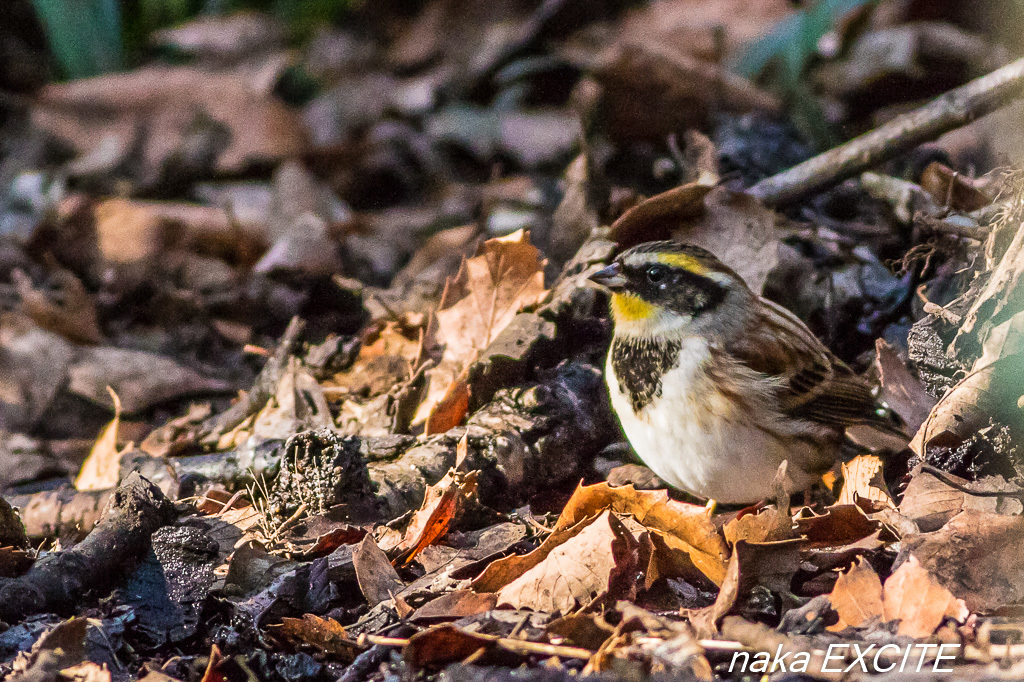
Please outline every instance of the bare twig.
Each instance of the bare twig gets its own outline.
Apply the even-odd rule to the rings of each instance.
[[[974,490],[952,479],[943,471],[931,465],[922,465],[921,473],[928,473],[943,483],[962,493],[977,497],[1012,497],[1020,499],[1024,502],[1024,490],[1019,489],[1003,491],[984,491]]]
[[[249,392],[227,410],[206,420],[200,430],[200,440],[215,443],[217,439],[263,407],[274,393],[289,359],[296,347],[306,323],[296,316],[290,322],[272,356],[268,359]]]
[[[787,170],[756,183],[747,191],[768,206],[785,204],[859,173],[949,131],[963,126],[1013,101],[1024,94],[1024,59],[1020,59],[947,93],[930,103],[896,118],[871,131]]]

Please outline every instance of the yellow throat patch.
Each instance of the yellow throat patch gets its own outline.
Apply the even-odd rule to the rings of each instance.
[[[653,305],[632,294],[628,294],[614,293],[611,298],[611,312],[616,322],[623,323],[636,322],[646,320],[655,314],[655,309]]]

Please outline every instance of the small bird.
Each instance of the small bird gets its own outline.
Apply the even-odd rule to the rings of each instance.
[[[644,463],[669,484],[701,498],[728,504],[751,504],[772,498],[775,474],[784,459],[796,489],[808,489],[837,461],[846,426],[879,420],[870,387],[822,344],[798,317],[782,307],[754,293],[738,275],[705,249],[674,241],[646,242],[626,251],[589,279],[609,289],[614,333],[606,364],[606,378],[614,410],[631,445]]]

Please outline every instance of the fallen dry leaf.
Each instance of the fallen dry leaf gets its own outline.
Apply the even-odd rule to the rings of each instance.
[[[173,27],[154,31],[150,38],[154,45],[171,48],[199,59],[221,63],[252,59],[253,55],[284,48],[287,37],[287,29],[278,18],[256,11],[239,11],[227,14],[205,15]]]
[[[119,395],[124,415],[135,414],[166,401],[204,392],[221,392],[229,388],[226,382],[204,377],[196,371],[166,357],[143,351],[105,346],[84,349],[69,370],[70,380],[68,389],[72,393],[108,408],[113,408],[113,403],[107,391],[108,386]]]
[[[84,661],[76,665],[65,668],[60,671],[60,678],[68,680],[72,682],[111,682],[112,676],[110,671],[106,663],[100,664],[90,661]]]
[[[413,424],[424,423],[450,390],[460,394],[461,389],[451,387],[463,372],[512,320],[521,309],[539,303],[547,293],[544,287],[543,261],[538,250],[530,244],[528,232],[520,230],[508,236],[488,240],[482,245],[480,254],[464,261],[457,275],[448,282],[436,315],[437,328],[436,341],[445,348],[438,366],[427,372],[429,383],[426,399],[419,406]],[[448,417],[446,424],[454,420]]]
[[[743,540],[749,543],[759,543],[789,539],[793,536],[791,520],[774,507],[768,507],[755,514],[747,514],[731,520],[723,528],[723,533],[728,544],[735,545],[738,541]]]
[[[418,622],[443,620],[456,620],[494,609],[497,604],[497,595],[490,593],[479,593],[472,590],[456,590],[444,594],[428,602],[419,608],[410,616],[410,620]]]
[[[418,330],[408,329],[396,322],[390,321],[375,329],[371,329],[354,362],[348,369],[337,373],[323,383],[325,389],[330,390],[332,397],[337,394],[356,394],[372,398],[387,392],[396,385],[410,378],[421,354],[421,343]]]
[[[424,428],[424,435],[432,435],[444,433],[453,428],[459,426],[469,411],[471,396],[469,381],[469,365],[459,375],[454,378],[442,397],[437,402],[425,421]]]
[[[118,449],[118,428],[120,423],[121,407],[120,399],[112,389],[108,389],[114,405],[114,419],[104,427],[91,450],[74,482],[75,488],[79,490],[102,490],[116,487],[119,480],[120,466],[120,459],[123,451]]]
[[[41,417],[66,383],[68,369],[75,356],[76,349],[66,338],[43,329],[24,315],[15,313],[0,313],[0,418],[7,429],[29,431]]]
[[[842,463],[843,486],[837,501],[836,505],[855,505],[858,500],[869,500],[880,504],[887,508],[894,509],[895,505],[884,481],[883,472],[884,464],[880,458],[874,455],[859,455],[850,461]]]
[[[402,654],[406,662],[418,669],[440,667],[448,663],[461,661],[481,650],[487,652],[497,646],[499,637],[481,633],[470,632],[452,625],[439,625],[417,633],[411,637]]]
[[[1024,296],[1020,295],[1024,287],[1024,226],[1018,226],[1011,241],[1000,256],[991,242],[999,231],[994,231],[986,250],[989,254],[987,265],[991,274],[982,291],[971,305],[952,345],[959,350],[965,345],[973,341],[972,337],[978,337],[984,343],[991,332],[990,328],[1004,323],[1024,309]]]
[[[709,638],[714,637],[718,630],[718,625],[724,616],[733,608],[740,593],[740,552],[735,548],[746,546],[745,542],[741,540],[735,547],[727,565],[727,569],[721,582],[719,592],[714,603],[690,615],[690,621],[699,638]]]
[[[334,422],[322,388],[309,371],[297,357],[291,356],[276,389],[273,397],[256,415],[251,428],[252,434],[260,438],[277,438],[284,440],[294,434],[312,429],[333,428]]]
[[[624,248],[649,240],[676,239],[705,248],[737,272],[755,293],[761,291],[769,273],[778,262],[778,215],[745,193],[732,191],[723,186],[714,186],[706,179],[678,187],[645,200],[622,215],[611,227],[611,237]]]
[[[922,382],[916,377],[912,375],[893,347],[883,339],[878,338],[875,345],[876,349],[875,366],[878,372],[881,388],[881,397],[904,421],[909,432],[915,433],[927,417],[937,400],[926,391]]]
[[[668,134],[681,130],[704,127],[713,111],[724,108],[731,111],[777,111],[782,103],[778,98],[718,64],[688,56],[671,47],[644,40],[627,42],[612,48],[600,58],[601,63],[596,70],[595,77],[604,90],[604,101],[612,134],[615,138],[627,140],[664,139]]]
[[[726,572],[728,550],[722,538],[706,516],[704,507],[671,500],[666,490],[638,491],[631,486],[612,487],[605,482],[589,486],[579,486],[565,506],[555,526],[556,531],[568,528],[607,509],[623,515],[631,515],[644,527],[661,538],[671,550],[685,553],[700,572],[717,584],[721,584]]]
[[[850,570],[840,575],[835,584],[829,598],[839,617],[839,622],[829,627],[829,630],[839,632],[850,626],[860,627],[865,625],[875,618],[881,619],[883,612],[883,589],[881,580],[865,558],[859,557]]]
[[[94,213],[98,247],[105,260],[112,263],[131,263],[143,261],[152,257],[160,251],[162,244],[162,234],[161,223],[154,211],[144,204],[126,199],[115,198],[101,202],[94,208]]]
[[[919,183],[932,197],[941,206],[946,207],[959,211],[975,211],[992,203],[992,197],[979,181],[973,179],[960,174],[947,166],[937,161],[933,161],[922,171]]]
[[[364,649],[347,635],[345,628],[332,618],[322,618],[313,614],[305,614],[300,618],[282,618],[280,626],[272,626],[274,631],[286,639],[296,643],[309,644],[331,657],[350,663]]]
[[[840,575],[829,597],[840,618],[838,623],[828,628],[833,631],[841,631],[848,626],[861,627],[868,625],[875,619],[881,622],[899,621],[898,634],[919,639],[929,637],[937,630],[946,616],[960,623],[965,621],[969,612],[963,600],[957,599],[926,569],[911,555],[882,585],[879,577],[862,556],[847,573]]]
[[[898,634],[918,638],[930,637],[942,622],[944,617],[949,617],[960,623],[966,622],[969,611],[963,600],[955,598],[928,570],[923,567],[914,555],[910,555],[886,581],[883,590],[883,620],[888,621],[899,620]]]
[[[685,184],[649,198],[628,210],[613,223],[610,229],[610,237],[624,249],[643,242],[668,238],[679,221],[696,219],[704,213],[703,201],[716,184],[705,180],[699,180]]]
[[[267,246],[268,230],[266,210],[243,211],[234,203],[212,206],[184,202],[113,198],[99,202],[93,210],[96,237],[100,253],[106,262],[117,264],[139,263],[159,255],[164,249],[176,247],[239,260],[243,263],[251,263],[254,255],[262,253]]]
[[[989,260],[993,270],[982,291],[969,309],[949,351],[972,352],[980,345],[981,353],[966,376],[940,399],[914,437],[910,446],[919,455],[923,456],[927,447],[934,444],[954,448],[986,426],[991,420],[1024,428],[1024,413],[1017,405],[1024,382],[1024,262],[1024,226],[1018,226],[1012,240],[1000,257],[995,255]],[[989,252],[993,250],[993,240],[1000,230],[993,230],[988,247]]]
[[[512,555],[492,562],[472,581],[471,586],[474,591],[482,593],[496,593],[505,586],[513,582],[543,561],[554,550],[584,530],[597,516],[593,516],[567,528],[557,529],[547,536],[539,547],[525,555]]]
[[[1024,509],[1021,500],[1011,495],[1001,496],[976,496],[955,488],[932,474],[923,472],[919,465],[911,473],[911,479],[903,495],[899,508],[901,514],[917,523],[920,530],[925,533],[937,530],[962,511],[968,510],[1014,515],[1020,514]],[[981,492],[1012,492],[1020,489],[998,476],[986,477],[972,482],[946,472],[946,477],[966,489]]]
[[[965,509],[937,531],[902,538],[903,550],[919,560],[921,566],[934,575],[938,582],[954,595],[961,598],[971,612],[990,613],[1009,606],[1024,604],[1024,576],[1019,559],[1019,549],[1024,541],[1024,517]]]
[[[498,604],[550,613],[567,613],[579,605],[586,605],[599,596],[607,594],[614,598],[627,598],[639,559],[639,544],[623,523],[609,511],[605,511],[577,534],[558,547],[554,548],[541,562],[498,591]]]
[[[99,327],[96,307],[92,296],[87,292],[79,279],[66,270],[57,270],[54,276],[60,286],[60,290],[54,295],[35,288],[26,274],[17,268],[10,273],[21,300],[21,311],[41,327],[59,334],[76,343],[95,344],[104,340]]]
[[[353,552],[353,560],[357,581],[360,589],[370,608],[397,595],[406,586],[402,581],[382,550],[378,547],[372,535],[367,534]]]
[[[205,527],[208,536],[218,544],[220,564],[217,571],[224,575],[226,567],[223,563],[235,549],[250,540],[257,539],[257,530],[263,520],[263,515],[246,499],[239,496],[233,496],[220,491],[210,491],[195,504],[203,515],[198,517],[198,523]]]
[[[230,139],[215,161],[216,171],[236,172],[253,163],[271,162],[300,154],[307,146],[306,134],[300,116],[281,102],[234,73],[205,71],[192,67],[146,67],[130,72],[49,85],[36,93],[32,116],[35,125],[68,142],[84,156],[102,141],[117,138],[126,148],[134,144],[140,130],[146,131],[137,154],[151,179],[158,178],[164,165],[189,135],[195,135],[195,125],[203,122],[226,127]]]
[[[856,504],[838,504],[825,509],[823,514],[806,515],[798,517],[795,521],[798,531],[804,535],[809,544],[821,547],[837,547],[851,544],[869,536],[880,528],[880,523],[867,517],[863,510]]]
[[[474,471],[466,475],[451,469],[438,483],[427,488],[420,508],[413,516],[397,549],[402,552],[401,563],[406,564],[413,560],[423,549],[444,536],[458,519],[465,506],[466,502],[476,495],[478,473]]]
[[[486,347],[523,307],[537,304],[547,293],[543,285],[543,261],[538,250],[530,242],[528,233],[521,230],[507,236],[489,240],[483,244],[481,254],[465,261],[459,272],[449,283],[437,314],[438,330],[438,342],[445,344],[445,357],[457,360],[465,364],[472,361],[480,351]]]
[[[792,14],[795,8],[785,0],[764,0],[754,3],[743,0],[663,0],[653,4],[636,6],[623,18],[620,29],[623,40],[642,41],[667,45],[707,61],[728,60],[737,56],[742,48],[763,34],[766,26],[770,26]]]

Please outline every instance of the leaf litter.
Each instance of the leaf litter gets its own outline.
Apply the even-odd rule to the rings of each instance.
[[[1020,491],[1021,183],[1014,173],[974,177],[985,145],[1013,142],[992,125],[963,128],[937,143],[942,161],[904,158],[788,205],[766,206],[743,189],[808,157],[822,122],[862,131],[910,100],[890,84],[905,78],[914,97],[937,97],[973,70],[991,70],[1007,57],[991,38],[953,21],[922,22],[915,8],[795,10],[787,3],[661,1],[579,15],[577,2],[513,3],[493,15],[452,0],[432,0],[416,11],[356,6],[361,30],[328,25],[295,51],[281,22],[258,12],[206,17],[153,36],[188,60],[67,83],[38,84],[14,138],[35,142],[0,156],[4,177],[15,178],[0,203],[0,443],[9,511],[0,530],[0,669],[14,679],[288,680],[497,679],[512,668],[528,679],[576,677],[734,679],[733,658],[761,657],[804,652],[820,663],[832,645],[958,646],[957,672],[978,677],[1020,667]],[[808,498],[791,497],[781,476],[776,499],[749,510],[713,509],[663,485],[634,461],[608,406],[601,373],[609,330],[602,294],[580,283],[620,249],[664,237],[683,239],[715,252],[752,285],[794,311],[852,367],[877,381],[886,434],[851,432],[850,454]],[[786,30],[829,16],[811,60],[805,44],[785,46]],[[786,57],[783,71],[741,76],[732,67],[769,54]]]

